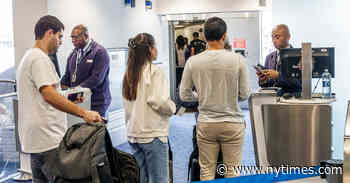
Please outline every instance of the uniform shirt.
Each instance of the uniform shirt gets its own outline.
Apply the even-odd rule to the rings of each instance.
[[[180,87],[180,98],[184,101],[192,101],[199,100],[199,113],[198,122],[244,122],[244,116],[238,104],[238,100],[245,100],[248,98],[249,90],[249,82],[247,65],[243,56],[238,54],[221,49],[222,50],[208,50],[197,55],[190,57],[186,63]],[[197,97],[192,91],[194,85],[199,96]]]
[[[43,51],[38,48],[34,48],[27,51],[21,61],[16,75],[18,91],[18,113],[19,117],[18,122],[19,134],[22,151],[26,153],[39,153],[54,149],[58,146],[64,135],[67,129],[66,115],[52,106],[44,100],[39,90],[43,86],[55,85],[58,90],[59,86],[59,79],[55,69],[54,65],[48,56]]]

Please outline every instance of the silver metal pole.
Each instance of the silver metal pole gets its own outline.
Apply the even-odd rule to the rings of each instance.
[[[175,47],[175,31],[174,22],[172,21],[168,21],[168,25],[169,45],[169,69],[170,79],[169,77],[170,83],[170,92],[171,98],[172,100],[176,100],[176,63],[175,56],[176,52]]]
[[[302,43],[302,98],[305,99],[311,99],[312,97],[312,52],[311,43]]]

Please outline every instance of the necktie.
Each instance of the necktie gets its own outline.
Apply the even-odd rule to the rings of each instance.
[[[280,67],[280,63],[281,65],[280,60],[280,54],[281,53],[277,52],[276,65],[276,70],[279,71]]]
[[[83,49],[79,49],[78,53],[77,62],[77,63],[81,63],[80,62],[83,56]]]

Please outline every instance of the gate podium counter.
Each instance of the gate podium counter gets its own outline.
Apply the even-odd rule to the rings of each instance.
[[[332,151],[331,139],[332,137],[332,104],[336,99],[323,99],[319,98],[305,99],[284,99],[276,96],[276,90],[265,90],[261,89],[254,93],[250,96],[249,101],[251,119],[256,162],[257,166],[280,166],[284,165],[295,166],[315,166],[320,165],[320,161],[331,159]]]

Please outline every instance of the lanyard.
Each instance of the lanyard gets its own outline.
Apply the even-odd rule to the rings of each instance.
[[[92,46],[92,42],[90,42],[90,43],[85,51],[82,49],[78,49],[76,52],[76,56],[77,54],[75,64],[75,69],[72,76],[72,83],[76,82],[77,77],[78,65],[82,60],[84,58],[85,54],[89,52]]]

